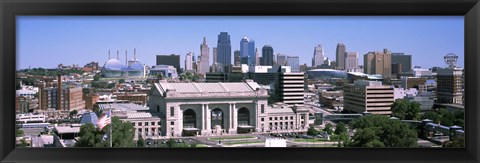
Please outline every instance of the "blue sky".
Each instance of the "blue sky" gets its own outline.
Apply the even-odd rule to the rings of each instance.
[[[129,59],[133,58],[133,49],[136,48],[137,58],[143,63],[149,65],[155,65],[155,55],[160,54],[181,54],[181,66],[183,67],[185,54],[192,51],[197,57],[200,53],[200,45],[205,37],[210,48],[216,47],[218,34],[224,31],[230,34],[232,46],[232,52],[239,49],[240,41],[244,35],[254,40],[260,52],[263,45],[272,45],[275,54],[279,53],[300,57],[300,64],[305,63],[310,66],[314,48],[318,44],[322,44],[326,56],[335,61],[335,49],[338,42],[344,42],[348,52],[359,52],[359,65],[363,65],[363,55],[370,51],[380,51],[387,48],[394,52],[402,52],[412,55],[413,65],[419,65],[425,68],[436,66],[446,67],[442,57],[448,53],[456,53],[459,57],[458,65],[464,68],[464,16],[302,16],[264,16],[260,17],[244,16],[96,16],[17,16],[17,68],[22,69],[32,67],[54,68],[61,63],[65,65],[79,64],[82,66],[89,62],[94,61],[102,65],[108,60],[108,51],[111,51],[112,57],[116,57],[116,50],[120,51],[120,62],[125,63],[125,50],[128,50]]]

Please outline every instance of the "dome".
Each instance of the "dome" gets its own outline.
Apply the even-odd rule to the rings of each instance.
[[[108,70],[120,70],[126,67],[122,64],[121,63],[119,60],[115,59],[111,59],[109,60],[105,63],[104,68]]]
[[[144,67],[141,63],[137,61],[138,62],[133,63],[130,67],[131,69],[136,70],[142,70],[143,72]]]

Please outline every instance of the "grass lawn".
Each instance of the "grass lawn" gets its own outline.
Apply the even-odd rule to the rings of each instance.
[[[196,148],[197,147],[209,147],[207,145],[203,144],[197,144]]]
[[[227,142],[223,144],[226,145],[230,145],[245,144],[251,144],[264,143],[264,141],[237,141],[235,142]]]
[[[212,138],[208,138],[208,140],[213,141],[223,140],[238,139],[242,139],[253,138],[257,138],[254,136],[232,136],[228,137],[220,137]]]

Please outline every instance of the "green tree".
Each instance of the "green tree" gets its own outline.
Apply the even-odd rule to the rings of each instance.
[[[78,111],[76,110],[74,110],[70,112],[69,115],[70,117],[74,117],[73,116],[78,114]]]
[[[20,143],[19,147],[27,147],[28,145],[28,144],[25,139],[21,138],[23,139],[20,139]]]
[[[80,127],[79,137],[80,137],[78,141],[76,142],[75,147],[107,147],[108,143],[107,145],[108,142],[103,139],[105,138],[103,138],[105,134],[103,131],[97,130],[93,124],[91,123],[86,123]]]
[[[310,126],[307,131],[307,135],[318,135],[318,134],[319,130],[318,132],[313,126]]]
[[[101,75],[99,74],[95,74],[93,78],[94,78],[94,81],[99,81],[101,77]]]
[[[170,138],[166,143],[168,147],[175,147],[176,143],[174,139],[172,138]]]
[[[333,126],[333,125],[329,123],[328,123],[324,126],[326,127],[322,130],[324,131],[328,133],[328,134],[332,134],[333,132],[333,128],[332,130]]]
[[[345,124],[340,122],[340,124],[339,122],[336,126],[336,128],[334,132],[335,134],[339,135],[343,133],[346,133],[347,132],[347,128],[346,128]]]
[[[140,134],[137,142],[137,147],[145,147],[145,141],[141,135]]]
[[[125,83],[125,79],[121,79],[120,78],[119,83]]]
[[[20,137],[24,135],[24,131],[19,129],[20,128],[16,128],[16,137]]]
[[[405,99],[399,99],[395,101],[392,107],[392,116],[397,117],[402,120],[406,119],[407,120],[415,120],[419,119],[419,114],[421,110],[420,108],[420,104],[417,102],[411,102]]]
[[[443,147],[465,147],[465,140],[463,136],[461,137],[455,137],[450,141],[445,142],[443,145]]]
[[[439,123],[441,119],[440,115],[434,111],[429,111],[425,112],[422,116],[422,119],[429,119],[433,121],[435,123]]]
[[[409,126],[401,121],[389,119],[387,116],[377,115],[367,115],[353,121],[351,125],[352,129],[356,129],[356,132],[353,137],[353,140],[350,146],[359,147],[417,147],[417,132],[413,129],[409,128]]]
[[[331,138],[331,140],[337,141],[338,145],[338,147],[345,147],[349,146],[350,142],[350,137],[347,132],[343,132],[337,135],[333,135]]]
[[[110,125],[108,125],[101,130],[98,130],[92,123],[88,123],[81,126],[79,135],[80,139],[75,145],[77,147],[109,147],[110,142],[108,138],[106,139],[104,138],[106,131],[108,134]],[[134,133],[134,127],[129,123],[123,122],[117,117],[112,117],[111,121],[113,125],[112,132],[112,143],[113,147],[133,147],[134,145],[133,139]]]

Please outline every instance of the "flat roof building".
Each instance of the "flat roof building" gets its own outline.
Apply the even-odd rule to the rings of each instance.
[[[392,86],[382,85],[382,82],[378,81],[371,81],[359,80],[354,82],[354,84],[349,84],[344,86],[344,110],[360,113],[368,112],[372,114],[390,115],[392,113],[391,106],[394,101],[394,89]]]

